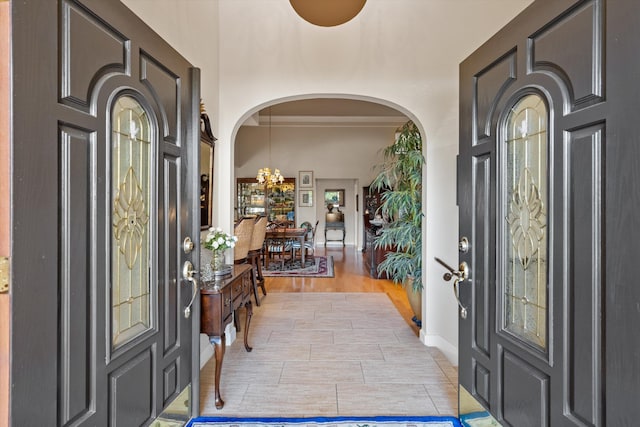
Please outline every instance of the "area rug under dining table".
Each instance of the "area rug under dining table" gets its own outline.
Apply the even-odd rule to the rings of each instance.
[[[297,258],[293,260],[272,260],[266,268],[262,269],[263,276],[268,277],[308,277],[321,278],[325,277],[329,278],[334,277],[334,265],[332,256],[310,256],[305,260],[305,264],[303,267],[301,260]]]
[[[351,417],[344,416],[340,417],[285,418],[237,418],[215,417],[203,417],[195,419],[190,423],[188,427],[204,427],[208,426],[229,427],[424,427],[461,427],[459,420],[453,417],[441,416],[389,416]]]

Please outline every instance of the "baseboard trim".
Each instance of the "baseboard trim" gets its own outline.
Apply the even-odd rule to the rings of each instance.
[[[436,347],[442,352],[452,365],[458,366],[458,348],[442,337],[438,335],[429,335],[425,334],[423,328],[420,332],[420,339],[423,344],[430,347]]]

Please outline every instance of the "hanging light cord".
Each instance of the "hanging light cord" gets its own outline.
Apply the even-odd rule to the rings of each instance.
[[[280,183],[281,185],[284,181],[284,178],[281,174],[279,169],[275,168],[272,174],[270,167],[268,167],[259,169],[256,178],[260,184],[265,183],[267,187]],[[271,151],[272,123],[272,116],[271,105],[269,108],[269,120],[268,143],[268,152],[269,166],[272,160]]]

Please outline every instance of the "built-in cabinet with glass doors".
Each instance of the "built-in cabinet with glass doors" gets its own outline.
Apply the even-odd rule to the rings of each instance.
[[[236,217],[238,218],[249,215],[266,215],[271,221],[293,221],[295,224],[295,178],[285,178],[284,183],[272,185],[261,184],[254,178],[237,178],[237,202]]]

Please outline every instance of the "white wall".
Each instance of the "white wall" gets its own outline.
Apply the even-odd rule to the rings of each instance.
[[[271,167],[278,167],[286,177],[297,177],[300,170],[314,171],[314,179],[361,179],[366,185],[377,175],[372,166],[382,162],[381,149],[393,143],[395,130],[400,124],[393,126],[379,127],[271,127]],[[237,177],[255,177],[257,170],[268,165],[269,161],[268,127],[257,127],[243,126],[237,134],[235,142],[235,163]]]
[[[193,65],[201,69],[201,97],[211,121],[214,132],[217,136],[219,109],[218,40],[218,0],[120,0],[124,4],[140,17],[175,49]]]
[[[325,215],[328,211],[324,204],[324,190],[330,190],[341,189],[345,190],[345,206],[339,208],[344,215],[345,227],[345,245],[358,245],[357,238],[362,235],[360,215],[361,217],[361,209],[356,214],[355,203],[355,180],[343,179],[321,179],[316,181],[317,194],[316,199],[319,202],[315,204],[316,208],[315,216],[320,222],[318,226],[318,231],[316,235],[316,244],[324,244],[325,240],[324,236],[325,226]],[[336,230],[329,230],[327,234],[328,241],[327,246],[342,246],[341,242],[334,241],[341,238],[341,232]],[[360,194],[359,201],[362,201]]]
[[[362,222],[357,216],[363,216],[359,205],[356,216],[355,194],[362,205],[362,186],[368,186],[377,173],[374,167],[383,161],[381,150],[393,142],[396,129],[403,121],[399,121],[393,126],[360,127],[285,127],[271,126],[271,158],[269,162],[269,127],[242,126],[237,134],[235,141],[236,178],[254,177],[258,169],[264,167],[279,168],[285,177],[299,178],[299,171],[313,171],[316,182],[314,189],[314,207],[300,207],[296,202],[296,212],[297,224],[307,220],[313,224],[318,218],[320,221],[316,242],[324,243],[324,214],[325,210],[323,202],[324,188],[345,188],[347,206],[340,209],[345,213],[346,227],[346,244],[362,247]],[[355,182],[361,183],[357,192]],[[329,236],[332,240],[336,236]]]
[[[219,81],[219,108],[214,113],[214,127],[219,140],[215,152],[216,223],[230,230],[233,222],[234,166],[234,139],[239,126],[250,115],[265,106],[285,100],[327,96],[342,96],[375,101],[397,108],[414,120],[426,137],[425,208],[425,284],[422,338],[426,344],[438,346],[454,363],[457,358],[457,307],[449,285],[442,281],[442,270],[431,261],[435,255],[454,263],[457,258],[457,209],[455,205],[455,158],[458,142],[458,64],[533,0],[369,0],[358,17],[342,26],[326,28],[316,27],[300,19],[292,9],[288,0],[126,0],[146,21],[196,65],[202,68],[203,96],[208,104],[217,96],[211,88]]]

